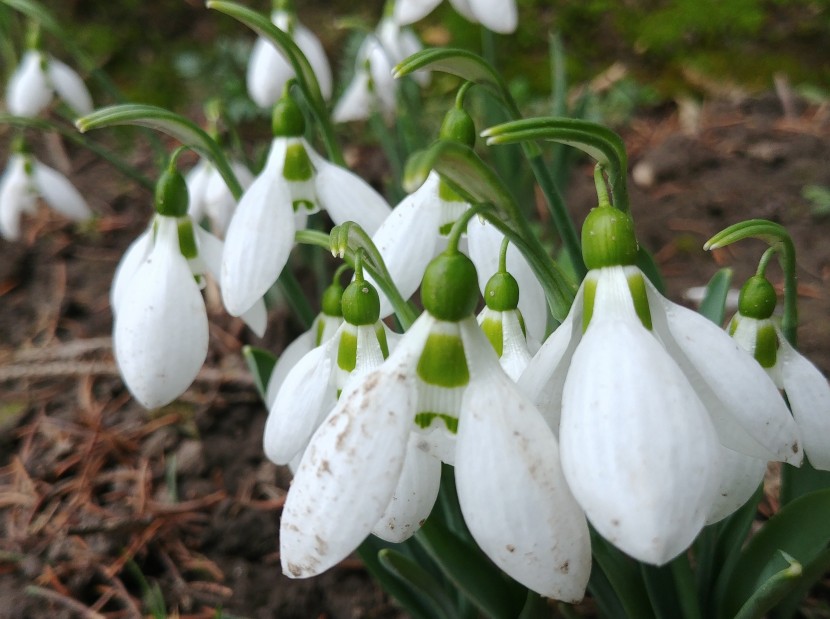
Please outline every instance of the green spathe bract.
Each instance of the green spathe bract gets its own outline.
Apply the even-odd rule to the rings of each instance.
[[[458,252],[444,252],[430,262],[425,271],[421,286],[421,298],[424,308],[435,318],[451,322],[457,322],[473,313],[478,302],[478,287],[475,266],[468,257]]]
[[[373,325],[379,320],[380,312],[380,305],[379,296],[374,286],[367,282],[356,280],[347,287],[343,294],[341,304],[344,319],[349,323],[355,325]]]
[[[761,320],[766,319],[772,316],[777,303],[777,295],[773,286],[763,275],[756,275],[749,278],[742,287],[739,298],[739,311],[741,315]]]
[[[595,269],[607,266],[625,266],[635,264],[637,255],[638,246],[634,230],[633,222],[628,214],[610,206],[598,206],[589,212],[582,229],[582,248],[584,260],[588,269]]]

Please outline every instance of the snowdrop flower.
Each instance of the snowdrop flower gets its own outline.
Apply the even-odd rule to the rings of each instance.
[[[93,108],[91,96],[79,75],[67,65],[41,51],[30,49],[24,53],[21,63],[11,77],[6,89],[6,101],[8,110],[12,115],[31,117],[35,117],[49,105],[56,94],[69,106],[76,115],[80,116],[90,113]]]
[[[268,408],[272,407],[283,382],[288,374],[307,353],[327,342],[334,336],[343,322],[341,301],[344,289],[335,281],[323,292],[320,312],[312,322],[311,327],[288,345],[279,357],[272,371],[267,384],[265,402]]]
[[[463,16],[470,21],[482,24],[489,29],[495,32],[506,34],[514,32],[517,26],[517,9],[515,0],[449,0],[453,7]],[[394,18],[398,23],[404,25],[413,23],[423,18],[439,5],[442,0],[397,0],[395,4]]]
[[[632,222],[626,214],[605,205],[592,210],[583,228],[583,250],[589,271],[567,318],[537,352],[517,384],[542,411],[551,427],[558,431],[563,471],[572,491],[598,533],[641,562],[663,565],[691,544],[711,513],[719,483],[720,445],[759,459],[798,463],[802,457],[798,431],[772,384],[755,362],[706,318],[663,299],[634,264],[637,251]]]
[[[379,303],[378,294],[374,287],[362,280],[362,276],[349,284],[342,296],[343,321],[332,337],[303,356],[288,372],[270,408],[263,439],[265,455],[277,464],[288,464],[301,456],[313,433],[335,406],[337,398],[350,380],[358,380],[371,370],[376,368],[389,356],[391,333],[379,319]]]
[[[231,315],[237,316],[245,312],[274,284],[287,261],[294,244],[295,212],[312,213],[324,208],[336,224],[354,220],[371,235],[391,211],[389,205],[371,186],[349,170],[326,161],[303,139],[304,125],[302,113],[290,97],[285,96],[274,109],[274,137],[264,168],[241,198],[227,231],[222,265],[221,286],[225,305]]]
[[[590,568],[589,536],[585,519],[570,493],[560,470],[556,439],[534,407],[521,395],[499,365],[497,356],[471,315],[479,298],[475,270],[468,258],[454,250],[438,257],[426,271],[421,293],[426,310],[408,331],[381,367],[347,385],[333,411],[314,434],[299,464],[283,511],[280,534],[282,568],[288,577],[302,578],[321,573],[351,553],[370,532],[399,541],[414,533],[430,512],[439,488],[440,460],[454,464],[459,501],[467,526],[480,547],[508,575],[543,595],[574,602],[583,596]]]
[[[485,288],[484,297],[486,306],[478,316],[478,323],[497,353],[501,366],[511,379],[518,380],[526,368],[531,358],[528,348],[523,319],[518,307],[520,295],[518,282],[507,271],[498,271],[488,282]]]
[[[335,122],[347,122],[367,119],[375,111],[379,112],[388,120],[392,119],[396,110],[397,81],[392,76],[393,67],[404,59],[422,49],[420,42],[415,34],[409,29],[402,29],[395,21],[385,16],[380,22],[374,34],[368,35],[357,52],[354,76],[334,108],[332,117]],[[422,87],[429,83],[429,73],[420,71],[412,75]]]
[[[16,152],[10,156],[7,168],[0,182],[0,236],[10,240],[17,240],[20,236],[20,218],[23,213],[34,214],[37,198],[42,198],[44,202],[56,211],[73,221],[81,221],[92,217],[92,213],[84,199],[67,178],[60,173],[27,154]]]
[[[269,108],[278,101],[288,80],[295,76],[290,64],[269,40],[259,37],[255,43],[249,61],[247,72],[247,86],[249,95],[254,102],[261,107]],[[327,99],[331,96],[332,86],[332,73],[323,47],[317,36],[297,20],[295,14],[283,6],[278,6],[271,15],[271,20],[276,27],[289,34],[308,60],[317,79],[323,97]]]
[[[125,383],[135,398],[146,408],[157,408],[170,402],[183,393],[194,380],[207,355],[208,339],[207,313],[200,287],[204,274],[218,277],[223,242],[198,226],[187,214],[187,189],[183,177],[173,168],[166,171],[159,180],[156,193],[157,214],[148,230],[132,243],[116,269],[110,299],[115,319],[113,341],[115,357]],[[267,318],[264,304],[260,299],[243,318],[250,328],[260,336],[264,333]]]
[[[822,470],[830,470],[830,386],[821,372],[792,346],[783,335],[778,321],[772,316],[777,300],[774,288],[762,274],[750,278],[742,287],[738,311],[731,321],[728,328],[730,334],[741,347],[752,355],[767,372],[778,388],[784,392],[795,420],[801,431],[805,454],[814,468]]]
[[[224,235],[237,204],[232,194],[221,175],[215,167],[209,160],[202,158],[188,173],[185,178],[190,198],[188,213],[198,223],[204,216],[210,220],[212,230],[220,235]],[[231,161],[230,165],[241,186],[246,189],[253,183],[253,176],[244,164],[238,161]]]

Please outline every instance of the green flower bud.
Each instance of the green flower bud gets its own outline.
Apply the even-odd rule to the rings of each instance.
[[[344,291],[343,287],[336,283],[333,283],[327,287],[323,294],[321,304],[322,313],[327,314],[325,315],[338,317],[343,315],[341,305],[341,301]]]
[[[429,263],[425,271],[421,286],[421,298],[424,308],[435,318],[451,322],[457,322],[471,315],[474,311],[478,302],[478,287],[475,267],[468,257],[458,252],[448,253],[444,252]]]
[[[298,137],[303,135],[305,131],[305,120],[301,110],[294,100],[289,95],[284,95],[274,106],[272,117],[272,135],[275,137]]]
[[[600,206],[591,210],[583,225],[582,232],[582,248],[584,260],[588,269],[596,269],[608,266],[626,265],[633,265],[636,259],[638,248],[632,220],[628,214],[610,206]]]
[[[454,107],[445,115],[439,134],[440,138],[459,142],[471,147],[474,146],[476,138],[476,131],[474,123],[470,115],[464,109],[460,108]]]
[[[749,278],[741,288],[738,307],[740,314],[749,317],[761,320],[771,318],[777,303],[777,295],[775,290],[771,283],[762,275],[756,275]]]
[[[513,310],[518,307],[519,295],[519,288],[518,283],[514,277],[509,273],[505,272],[499,272],[492,276],[485,286],[484,299],[487,306],[490,310],[501,311]]]
[[[158,213],[165,216],[176,217],[182,217],[187,215],[189,199],[187,186],[184,177],[172,164],[162,173],[156,185],[155,194],[155,208]]]
[[[345,290],[343,294],[341,304],[344,320],[353,325],[371,325],[379,321],[380,309],[379,295],[373,285],[365,281],[353,281]]]

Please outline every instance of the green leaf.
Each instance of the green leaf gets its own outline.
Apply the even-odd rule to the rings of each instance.
[[[512,121],[491,127],[482,132],[482,136],[487,138],[487,145],[504,144],[542,140],[549,140],[578,148],[592,157],[600,164],[607,174],[615,207],[627,212],[629,208],[627,190],[627,156],[622,139],[611,129],[586,120],[555,117],[542,117]]]
[[[437,619],[455,619],[457,615],[453,602],[437,580],[430,574],[414,561],[390,548],[384,548],[378,554],[379,563],[412,589],[413,593],[419,595],[430,604],[430,617]]]
[[[207,133],[190,120],[171,111],[156,106],[141,104],[120,104],[98,109],[76,121],[76,127],[83,133],[93,129],[122,125],[131,125],[147,127],[168,134],[212,161],[216,168],[220,173],[231,192],[237,200],[241,197],[243,190],[225,157],[222,149]]]
[[[781,482],[780,503],[784,505],[801,496],[817,490],[830,489],[830,471],[816,470],[806,458],[802,465],[797,468],[787,464],[782,465]]]
[[[735,619],[760,619],[779,602],[798,584],[803,571],[802,565],[782,550],[781,555],[789,565],[780,571],[772,575],[757,588],[751,596],[735,615]]]
[[[727,296],[729,291],[733,273],[732,269],[728,268],[721,269],[711,278],[706,287],[703,300],[700,305],[699,312],[701,314],[716,324],[722,327],[725,316],[725,308]]]
[[[824,552],[830,542],[830,490],[821,490],[801,497],[788,504],[769,520],[747,544],[736,563],[724,588],[718,605],[720,617],[733,617],[766,581],[788,566],[778,551],[783,551],[802,565],[810,564]]]
[[[256,386],[261,398],[265,401],[266,399],[267,387],[270,376],[277,361],[276,357],[268,351],[248,345],[243,347],[242,354],[250,371],[253,375]]]
[[[500,74],[480,56],[466,50],[454,48],[430,48],[415,53],[397,65],[393,70],[393,76],[399,78],[421,70],[440,71],[452,74],[484,87],[493,94],[502,102],[511,118],[520,118],[518,108]]]
[[[592,530],[591,538],[593,558],[607,579],[625,610],[626,615],[631,618],[644,619],[654,619],[655,614],[652,608],[641,570],[638,563],[608,543]]]
[[[475,606],[488,617],[492,619],[514,619],[520,614],[526,599],[526,589],[509,579],[476,547],[465,543],[434,518],[429,518],[416,535],[417,540],[455,586],[472,601]]]

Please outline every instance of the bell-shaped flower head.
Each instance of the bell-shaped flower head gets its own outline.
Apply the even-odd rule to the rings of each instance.
[[[343,320],[334,335],[299,359],[286,375],[269,411],[263,440],[266,456],[277,464],[288,464],[302,455],[312,434],[333,409],[340,394],[350,380],[359,380],[363,375],[380,365],[389,355],[389,340],[386,326],[379,321],[379,303],[377,291],[360,277],[350,284],[342,294],[342,306]]]
[[[398,83],[392,76],[393,67],[404,59],[422,49],[420,41],[411,29],[403,28],[390,17],[385,16],[380,21],[374,33],[368,35],[359,48],[355,58],[355,70],[352,80],[347,86],[334,108],[332,115],[333,120],[338,123],[365,120],[375,113],[381,114],[387,121],[391,121],[397,108],[396,100]],[[428,72],[418,71],[412,77],[423,87],[430,81]]]
[[[6,103],[8,111],[13,115],[29,117],[35,117],[50,105],[56,94],[78,117],[90,113],[93,109],[92,99],[81,77],[70,67],[58,60],[38,50],[30,49],[24,53],[20,64],[11,77],[6,90]]]
[[[0,181],[0,235],[8,240],[17,240],[20,236],[20,220],[23,213],[34,214],[37,199],[41,198],[47,205],[62,215],[74,221],[82,221],[92,217],[92,213],[83,197],[64,175],[40,162],[32,156],[21,152],[14,152],[10,157],[4,174]]]
[[[305,215],[324,209],[336,224],[354,220],[371,234],[379,227],[390,211],[388,204],[371,186],[349,170],[328,162],[313,149],[302,136],[305,128],[302,112],[287,93],[274,108],[273,139],[264,168],[241,198],[227,231],[221,278],[225,306],[232,315],[240,315],[273,286],[286,263],[294,243],[295,213]]]
[[[188,214],[197,222],[206,217],[210,222],[211,230],[220,236],[224,236],[232,216],[236,208],[237,203],[221,174],[209,160],[203,158],[191,169],[185,177],[190,198]],[[248,189],[255,178],[244,164],[235,160],[230,162],[232,170],[243,189]]]
[[[450,0],[451,5],[464,17],[473,23],[480,23],[492,31],[504,34],[512,33],[516,30],[518,18],[516,0]],[[404,25],[413,23],[425,17],[440,4],[440,0],[395,0],[394,18],[397,22]]]
[[[249,59],[247,71],[247,89],[252,100],[261,107],[269,108],[278,101],[288,81],[295,76],[294,71],[290,64],[269,40],[261,37],[256,40]],[[318,82],[323,97],[327,99],[331,96],[332,86],[332,74],[324,48],[315,34],[297,20],[296,16],[285,0],[279,0],[271,16],[271,20],[276,27],[289,34],[310,63]]]
[[[522,315],[518,308],[520,293],[518,282],[509,272],[501,270],[490,278],[484,292],[485,307],[478,316],[478,322],[497,354],[501,365],[507,375],[516,382],[526,368],[531,358],[528,348]]]
[[[741,289],[738,311],[729,324],[728,330],[736,342],[756,359],[786,396],[794,419],[800,430],[805,454],[813,467],[822,470],[830,470],[830,386],[821,371],[794,348],[783,335],[779,322],[773,315],[777,299],[775,289],[763,275],[759,274],[750,278]]]
[[[114,353],[123,379],[133,396],[146,408],[155,408],[167,404],[183,393],[194,380],[206,357],[208,344],[207,312],[200,288],[206,274],[218,278],[223,242],[195,224],[187,214],[187,187],[183,178],[174,168],[175,159],[162,175],[156,189],[156,214],[150,227],[132,243],[116,269],[110,297],[114,318]],[[242,318],[259,336],[264,332],[267,318],[264,304],[260,299]]]
[[[585,518],[570,493],[560,469],[556,439],[530,402],[518,393],[512,380],[502,371],[494,351],[472,316],[479,297],[474,264],[457,250],[457,237],[450,249],[428,265],[422,286],[423,312],[384,363],[358,381],[349,381],[334,409],[312,437],[300,463],[284,507],[280,534],[283,571],[291,577],[308,577],[324,571],[351,553],[370,532],[398,542],[415,532],[427,516],[438,493],[441,460],[454,464],[461,510],[476,542],[501,569],[523,584],[544,595],[570,601],[581,599],[590,571],[589,537]]]
[[[721,330],[703,317],[663,299],[634,264],[638,249],[629,215],[604,204],[591,212],[583,229],[583,250],[589,270],[567,319],[541,347],[518,382],[520,387],[545,413],[547,421],[558,428],[563,469],[571,489],[597,531],[631,556],[650,564],[664,564],[689,546],[710,515],[719,481],[720,444],[740,452],[737,446],[748,446],[749,457],[798,461],[800,452],[797,429],[776,400],[774,386],[745,353],[723,336]]]

